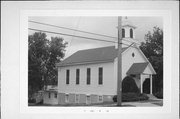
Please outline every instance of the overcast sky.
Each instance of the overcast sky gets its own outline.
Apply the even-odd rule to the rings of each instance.
[[[85,31],[101,34],[117,37],[117,29],[118,21],[117,17],[111,17],[107,16],[109,17],[29,17],[29,20],[56,25]],[[68,45],[66,49],[65,58],[72,54],[73,53],[79,50],[107,46],[111,46],[116,44],[111,43],[96,41],[66,36],[58,35],[47,33],[49,39],[53,36],[57,36],[65,38],[63,39],[68,42]],[[140,42],[144,41],[144,37],[147,32],[152,30],[154,26],[157,26],[163,29],[163,21],[162,17],[128,17],[128,20],[133,23],[133,25],[137,27],[135,31],[135,35],[137,40]],[[29,27],[38,29],[51,31],[64,33],[68,34],[79,35],[87,37],[97,38],[105,40],[114,41],[116,41],[116,39],[106,38],[107,37],[96,36],[78,32],[56,28],[48,26],[40,25],[33,23],[29,23]],[[33,34],[35,32],[33,31],[29,31],[29,34]],[[123,20],[125,19],[123,16]]]

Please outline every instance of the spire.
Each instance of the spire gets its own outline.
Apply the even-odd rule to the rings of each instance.
[[[133,23],[129,20],[127,16],[126,15],[123,21],[122,26],[124,27],[128,26],[133,28],[134,29],[137,27],[133,25]]]
[[[130,20],[126,15],[124,18],[123,16],[122,23],[122,37],[123,41],[122,42],[128,45],[132,45],[132,43],[136,43],[140,42],[136,39],[135,38],[136,33],[135,35],[136,28],[137,27],[133,25],[132,21],[130,21]],[[122,45],[122,47],[125,47],[125,45]]]
[[[122,23],[122,37],[125,39],[130,41],[131,42],[135,42],[135,32],[136,26],[133,25],[132,21],[129,21],[131,20],[127,18],[129,17],[125,16]]]

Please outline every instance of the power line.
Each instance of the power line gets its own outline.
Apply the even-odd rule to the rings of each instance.
[[[116,38],[116,37],[106,35],[102,34],[99,34],[91,32],[84,31],[70,28],[59,26],[45,23],[34,21],[30,21],[32,20],[28,21],[34,23],[38,24],[50,26],[58,28],[70,30],[84,33],[95,35],[104,36],[102,37]]]
[[[39,24],[49,26],[63,29],[70,30],[78,32],[80,32],[88,34],[100,36],[105,37],[116,39],[119,39],[116,37],[107,35],[101,34],[90,32],[85,31],[81,30],[79,30],[71,28],[64,27],[51,24],[34,21],[30,20],[28,22]],[[132,43],[134,43],[130,41],[125,39],[121,39],[128,42]],[[135,43],[139,45],[141,44]]]
[[[77,20],[76,29],[79,27],[79,22],[80,24],[81,16],[78,21]],[[72,38],[68,44],[69,44],[69,48],[70,47],[73,41],[74,37],[72,37]],[[67,52],[68,54],[70,50],[68,48]],[[76,32],[73,32],[73,36],[75,33]]]
[[[44,32],[54,34],[62,35],[74,37],[87,39],[90,40],[100,41],[105,42],[113,43],[117,43],[119,42],[113,41],[111,41],[100,39],[88,37],[75,35],[62,33],[58,32],[55,32],[43,30],[31,28],[27,28],[30,30],[41,32]],[[133,47],[133,46],[131,45],[127,45],[129,44],[121,43],[127,46]],[[136,47],[134,47],[134,48],[138,48]],[[132,44],[134,44],[133,42]]]
[[[101,41],[113,43],[117,43],[118,42],[105,40],[100,39],[87,37],[75,35],[62,33],[58,32],[54,32],[50,31],[42,30],[30,28],[27,29],[36,31],[49,33],[62,35],[75,37],[88,39],[93,40]]]

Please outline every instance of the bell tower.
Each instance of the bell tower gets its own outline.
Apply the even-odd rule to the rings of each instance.
[[[127,43],[126,48],[128,44],[129,45],[131,45],[133,43],[137,43],[138,45],[138,41],[139,40],[135,39],[135,31],[137,27],[133,25],[131,21],[130,21],[126,16],[122,22],[122,43],[124,43],[124,45],[121,46],[125,46],[125,43],[126,45]]]

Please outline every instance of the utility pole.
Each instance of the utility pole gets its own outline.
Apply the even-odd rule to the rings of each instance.
[[[117,66],[117,106],[121,106],[122,98],[122,17],[120,16],[118,16],[118,56],[117,60],[118,59],[117,64],[118,68]]]

